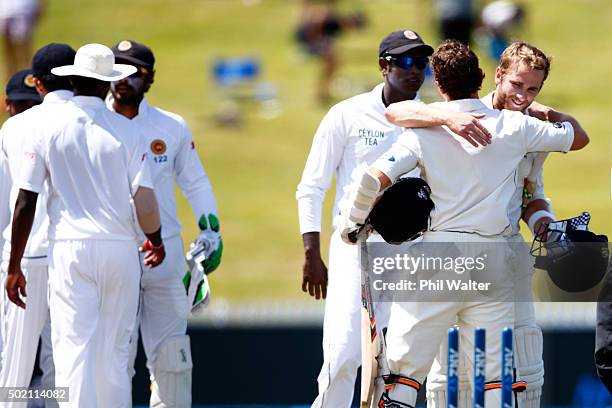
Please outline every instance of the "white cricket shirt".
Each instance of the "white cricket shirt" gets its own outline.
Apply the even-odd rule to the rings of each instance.
[[[72,92],[65,90],[59,90],[48,93],[44,98],[42,103],[8,119],[0,130],[0,155],[7,165],[7,174],[1,176],[8,186],[9,196],[3,203],[7,202],[10,213],[7,224],[2,224],[4,242],[3,251],[3,259],[8,262],[10,256],[12,221],[16,199],[19,191],[16,182],[19,176],[24,154],[23,154],[27,139],[35,133],[38,126],[49,121],[49,112],[54,112],[73,96]],[[47,213],[48,185],[44,183],[37,200],[35,217],[24,254],[22,262],[26,264],[41,263],[46,265],[48,250],[47,232],[49,223]]]
[[[107,109],[102,99],[88,96],[76,96],[55,111],[54,120],[42,125],[26,145],[19,184],[19,188],[40,193],[45,179],[49,180],[48,212],[49,216],[49,240],[136,240],[136,222],[132,208],[131,199],[139,186],[153,188],[149,170],[146,151],[141,142],[138,127],[122,116]]]
[[[184,119],[179,115],[160,109],[149,104],[145,97],[139,105],[139,113],[131,121],[140,128],[140,132],[144,145],[148,152],[150,170],[160,211],[163,239],[180,235],[181,227],[177,214],[174,179],[188,200],[196,218],[196,224],[202,214],[218,214],[217,205],[210,181],[197,153],[191,132]],[[107,101],[107,107],[112,110],[112,96]]]
[[[475,233],[485,236],[512,235],[511,221],[508,215],[508,206],[519,185],[517,167],[527,152],[548,151],[568,151],[572,145],[574,133],[570,123],[546,123],[518,112],[493,110],[488,108],[479,99],[464,99],[445,103],[446,107],[452,110],[486,114],[481,122],[493,136],[492,143],[485,147],[474,147],[466,141],[443,127],[407,130],[390,151],[374,163],[374,167],[380,170],[393,180],[416,167],[420,167],[422,176],[431,186],[435,207],[431,214],[430,230]]]
[[[544,191],[543,170],[543,165],[548,153],[544,152],[526,153],[520,162],[517,169],[517,187],[511,199],[508,209],[508,215],[514,234],[519,233],[522,210],[524,184],[524,180],[533,185],[533,194],[530,201],[538,199],[545,199]],[[489,109],[493,109],[493,100],[494,92],[492,92],[480,99]],[[522,113],[527,114],[527,110]]]
[[[331,108],[317,129],[301,180],[297,189],[298,211],[301,234],[321,231],[322,208],[325,195],[331,184],[332,178],[336,175],[336,193],[333,210],[334,227],[337,226],[339,211],[350,192],[352,182],[361,175],[363,171],[392,146],[404,129],[390,123],[384,116],[385,106],[382,99],[383,84],[379,84],[370,92],[358,95],[340,102]]]

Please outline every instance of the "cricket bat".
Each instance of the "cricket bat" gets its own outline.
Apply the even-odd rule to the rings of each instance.
[[[384,347],[384,341],[381,341],[380,334],[377,329],[375,316],[371,292],[369,275],[368,270],[368,251],[366,242],[367,234],[359,240],[359,255],[361,274],[361,295],[362,299],[361,322],[361,355],[362,359],[361,370],[361,385],[360,408],[369,408],[375,404],[373,400],[375,387],[375,383],[379,370],[379,366],[378,362]]]

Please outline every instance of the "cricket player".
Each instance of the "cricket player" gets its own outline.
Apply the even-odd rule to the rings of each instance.
[[[16,73],[8,80],[6,87],[6,93],[4,99],[4,105],[7,113],[11,117],[41,103],[42,99],[36,90],[33,80],[31,69],[26,69]],[[2,201],[0,207],[0,249],[4,246],[4,241],[1,232],[4,226],[8,225],[10,218],[10,210],[8,206],[8,199],[11,185],[8,173],[8,165],[4,162],[0,156],[0,170],[1,174],[6,175],[0,181],[0,198]],[[0,351],[1,351],[2,340],[0,335]],[[0,334],[3,332],[0,326]]]
[[[75,96],[68,102],[49,109],[44,121],[27,137],[19,179],[11,236],[11,249],[6,282],[7,295],[12,302],[24,308],[23,296],[27,296],[26,280],[20,266],[33,221],[38,195],[47,181],[49,186],[48,213],[49,265],[51,330],[57,387],[69,387],[69,402],[59,403],[63,407],[131,407],[131,385],[127,370],[130,336],[135,325],[140,277],[135,215],[147,237],[145,265],[152,267],[159,265],[165,257],[157,202],[154,194],[144,147],[134,136],[139,130],[130,121],[106,109],[104,99],[112,82],[135,73],[135,67],[114,63],[114,55],[108,47],[98,44],[88,44],[77,50],[73,64],[52,68],[51,73],[60,77],[69,77]]]
[[[534,102],[548,75],[550,68],[550,58],[537,48],[524,42],[515,42],[506,48],[501,57],[495,75],[496,89],[481,99],[486,106],[493,109],[505,109],[524,112],[542,120],[554,122],[567,120],[570,116]],[[527,391],[518,394],[519,406],[529,408],[539,407],[544,379],[544,367],[542,357],[543,338],[541,330],[537,325],[531,297],[531,273],[526,279],[522,279],[517,283],[525,283],[525,287],[516,288],[520,291],[515,307],[515,324],[516,360],[518,377],[527,383]],[[543,166],[547,152],[526,153],[518,167],[518,184],[508,208],[508,214],[513,230],[512,238],[518,243],[525,243],[519,231],[519,224],[521,217],[533,234],[538,232],[541,225],[553,222],[555,217],[549,202],[545,197],[543,185]],[[401,102],[389,107],[386,112],[388,119],[395,124],[410,128],[417,127],[446,125],[456,127],[460,121],[479,120],[462,112],[456,112],[443,108],[443,104],[420,105]],[[428,377],[427,385],[428,405],[434,407],[446,407],[446,342]],[[463,389],[468,381],[462,381],[461,400],[468,400],[466,405],[470,406],[471,393]],[[529,264],[521,267],[532,271],[532,257],[518,260]],[[464,372],[459,375],[460,381],[468,379]],[[462,348],[467,354],[471,351]]]
[[[351,203],[348,223],[356,223],[344,229],[342,236],[347,240],[351,231],[364,222],[378,192],[383,190],[401,175],[417,167],[421,168],[432,190],[432,199],[437,207],[431,213],[430,229],[424,234],[423,242],[456,242],[507,243],[514,232],[507,210],[516,189],[514,182],[516,169],[526,153],[540,151],[565,151],[582,149],[588,142],[588,136],[575,119],[568,117],[566,122],[552,124],[540,121],[517,112],[492,110],[477,98],[483,77],[476,55],[466,46],[456,41],[444,41],[433,54],[432,66],[440,93],[447,102],[444,107],[457,111],[486,114],[481,122],[493,137],[489,146],[482,148],[475,148],[453,137],[450,131],[442,127],[408,130],[390,151],[380,158],[365,172]],[[466,333],[466,349],[473,345],[473,328],[484,327],[489,333],[486,348],[489,356],[500,356],[500,334],[503,327],[514,325],[513,302],[425,302],[392,303],[387,338],[387,356],[390,370],[399,376],[398,381],[391,385],[381,401],[384,406],[391,406],[395,403],[415,407],[418,389],[430,368],[448,327],[458,321]],[[501,363],[497,357],[488,357],[486,364],[486,379],[490,384],[499,381]],[[486,392],[486,406],[499,406],[500,388],[492,387]],[[501,258],[493,270],[503,270],[505,266]],[[440,160],[440,157],[453,157],[452,161]]]
[[[17,72],[10,78],[6,86],[6,92],[5,99],[6,111],[11,117],[41,103],[42,99],[36,90],[31,69],[26,69]]]
[[[181,236],[181,226],[177,217],[174,179],[188,200],[201,230],[201,238],[210,243],[204,267],[205,273],[210,273],[220,265],[223,247],[219,227],[217,205],[210,181],[197,154],[190,129],[181,116],[150,105],[145,96],[153,83],[155,58],[151,48],[135,41],[123,40],[112,47],[116,61],[134,66],[137,70],[134,74],[111,84],[112,95],[107,101],[108,108],[130,119],[140,130],[151,161],[151,172],[157,198],[160,205],[161,221],[167,257],[164,263],[157,268],[142,274],[139,315],[140,330],[147,359],[147,366],[151,375],[151,407],[191,407],[192,364],[189,337],[186,333],[187,321],[191,306],[182,280],[186,267]],[[132,373],[139,331],[135,330],[132,339],[130,369]]]
[[[385,107],[394,102],[415,99],[424,80],[428,58],[434,50],[426,45],[418,34],[410,30],[390,32],[380,43],[378,64],[385,82],[377,86],[370,92],[347,99],[333,106],[322,121],[316,133],[296,195],[298,203],[299,219],[305,254],[302,289],[317,299],[326,297],[323,343],[324,361],[318,379],[319,393],[312,407],[349,407],[352,401],[357,371],[361,363],[360,328],[360,272],[357,248],[343,243],[337,230],[341,219],[340,209],[346,200],[352,180],[362,172],[362,167],[372,164],[374,160],[391,147],[403,129],[388,122],[384,116]],[[322,208],[325,193],[336,176],[336,194],[333,213],[333,229],[329,253],[329,288],[328,283],[328,272],[320,254],[320,239]],[[384,328],[388,312],[382,303],[376,308],[377,322]],[[380,237],[374,236],[369,239],[383,242]]]
[[[54,368],[51,356],[50,321],[48,299],[48,250],[47,231],[49,224],[47,212],[48,186],[45,184],[40,192],[36,207],[33,225],[21,264],[23,273],[28,285],[27,308],[21,308],[11,302],[2,302],[5,333],[5,347],[2,354],[3,367],[0,371],[0,387],[29,387],[32,375],[39,341],[41,339],[41,353],[40,364],[43,374],[43,387],[50,389],[54,387]],[[9,119],[0,130],[0,155],[8,164],[9,172],[4,179],[11,184],[10,197],[7,207],[13,210],[19,189],[16,183],[24,157],[24,147],[29,136],[35,132],[39,123],[45,123],[48,112],[57,108],[73,96],[72,89],[68,80],[51,74],[51,69],[72,63],[76,52],[67,44],[51,43],[38,50],[31,61],[33,74],[30,78],[33,88],[42,100],[42,104]],[[4,241],[2,269],[6,270],[9,260],[11,248],[11,234],[12,226],[10,222],[3,228]],[[0,407],[25,407],[27,403],[16,403],[0,402]],[[58,406],[51,400],[47,400],[47,406]],[[7,299],[3,290],[1,299]]]

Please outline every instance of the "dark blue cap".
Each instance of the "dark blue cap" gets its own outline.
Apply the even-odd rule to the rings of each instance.
[[[34,101],[41,102],[42,100],[35,87],[34,77],[31,69],[25,69],[17,72],[10,78],[6,86],[6,96],[10,102],[17,101]]]
[[[62,66],[73,64],[76,53],[74,49],[67,44],[57,43],[50,43],[39,49],[35,54],[32,61],[32,69],[34,77],[39,77],[45,75],[51,75],[51,69]]]

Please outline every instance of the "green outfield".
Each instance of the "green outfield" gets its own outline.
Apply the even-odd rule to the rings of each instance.
[[[326,110],[315,103],[314,94],[317,65],[299,54],[292,35],[299,13],[300,2],[284,0],[241,1],[234,0],[48,0],[46,13],[35,38],[36,46],[52,41],[67,42],[76,47],[91,41],[111,45],[125,38],[144,42],[152,47],[158,59],[156,80],[149,97],[154,104],[183,115],[192,128],[197,147],[213,184],[219,204],[225,251],[222,267],[211,276],[215,296],[241,300],[273,297],[281,299],[306,298],[300,291],[302,254],[294,195],[315,129]],[[549,159],[546,169],[546,186],[559,217],[572,216],[587,208],[592,214],[594,230],[612,234],[610,191],[610,121],[612,110],[610,76],[612,49],[609,44],[609,19],[612,14],[612,2],[605,0],[539,0],[528,3],[528,21],[523,32],[524,37],[555,57],[551,74],[539,99],[544,103],[574,114],[589,132],[592,144],[584,151],[566,156],[557,154]],[[436,43],[433,11],[428,0],[372,0],[358,2],[344,1],[341,6],[347,10],[357,6],[366,11],[370,23],[365,30],[344,36],[338,46],[342,63],[340,76],[346,83],[369,85],[378,81],[377,50],[380,39],[392,30],[409,27],[419,31],[428,42]],[[209,65],[217,56],[258,56],[263,64],[262,78],[278,86],[283,111],[279,117],[270,121],[251,113],[242,128],[230,129],[217,126],[212,118],[223,98],[211,80]],[[196,236],[196,221],[182,198],[179,205],[186,243]],[[491,89],[493,66],[481,51],[487,74],[485,90]],[[324,237],[329,235],[331,194],[327,195]]]

